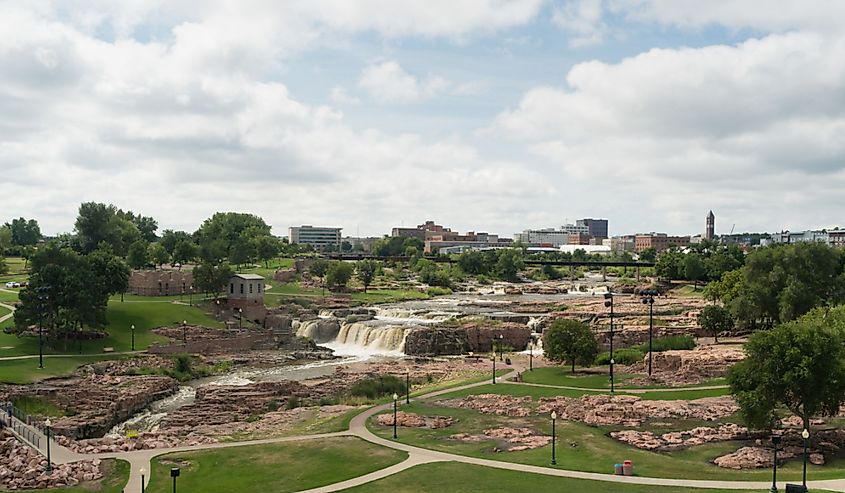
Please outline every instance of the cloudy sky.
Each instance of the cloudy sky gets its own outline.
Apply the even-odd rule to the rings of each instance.
[[[46,234],[70,231],[80,202],[100,201],[156,217],[162,228],[193,230],[216,210],[258,213],[282,235],[291,224],[340,225],[348,235],[377,235],[432,219],[458,230],[487,231],[509,236],[523,229],[555,226],[582,217],[607,217],[613,234],[653,231],[700,233],[709,208],[717,215],[717,232],[746,231],[845,226],[845,2],[834,0],[425,0],[184,0],[0,1],[0,222],[19,216],[38,218]]]

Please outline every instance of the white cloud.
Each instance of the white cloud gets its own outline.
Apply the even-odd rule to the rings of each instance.
[[[845,185],[845,37],[806,33],[772,35],[733,46],[710,46],[702,48],[657,49],[611,64],[594,61],[575,65],[566,76],[567,87],[539,87],[526,92],[517,108],[499,114],[496,125],[500,132],[528,145],[534,152],[561,167],[567,176],[580,180],[587,187],[599,187],[645,201],[651,210],[661,210],[666,222],[681,221],[670,209],[698,200],[703,208],[722,208],[749,213],[741,219],[761,227],[783,218],[805,227],[842,220],[833,212],[845,207],[845,195],[825,204],[811,192],[813,184],[823,187]],[[800,209],[786,206],[782,198],[797,185],[807,190]],[[818,206],[816,214],[800,223],[799,216]]]
[[[348,105],[353,104],[360,104],[360,99],[354,96],[349,95],[347,91],[344,87],[340,86],[336,86],[331,89],[330,97],[332,101],[338,104]]]
[[[574,0],[554,8],[552,22],[571,35],[569,43],[572,47],[582,47],[597,44],[603,41],[609,29],[603,19],[604,13],[603,0]]]
[[[358,82],[359,86],[369,93],[370,98],[381,103],[415,103],[435,96],[445,91],[451,84],[440,76],[429,75],[421,79],[407,72],[395,61],[383,61],[369,65],[364,69]]]

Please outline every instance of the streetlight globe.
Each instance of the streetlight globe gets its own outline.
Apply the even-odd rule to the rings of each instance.
[[[182,321],[183,325],[187,325],[187,321],[185,320]]]
[[[140,471],[140,473],[142,476],[146,474],[146,470],[145,468],[141,468]]]
[[[135,329],[135,325],[133,323],[131,326],[132,331],[133,330]]]
[[[393,399],[394,401],[398,400],[398,396],[399,397],[397,393],[394,393],[393,395]]]
[[[611,365],[614,365],[615,364],[615,360],[613,359],[611,359],[610,362]]]
[[[806,440],[807,439],[809,438],[810,434],[808,430],[806,429],[804,429],[801,434],[802,438]]]
[[[49,428],[52,424],[51,420],[48,417],[45,421],[45,426]]]
[[[556,411],[552,411],[551,416],[552,419],[555,420],[557,419],[557,415]]]

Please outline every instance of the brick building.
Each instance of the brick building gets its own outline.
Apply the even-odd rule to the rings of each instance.
[[[186,295],[192,293],[193,289],[193,276],[191,271],[159,270],[133,270],[130,275],[129,279],[127,292],[133,294],[145,296],[164,296],[185,294]]]
[[[635,252],[639,253],[650,248],[654,248],[658,253],[665,250],[672,246],[685,247],[690,245],[691,239],[689,236],[669,236],[664,233],[651,233],[649,234],[639,234],[635,236],[634,246]]]

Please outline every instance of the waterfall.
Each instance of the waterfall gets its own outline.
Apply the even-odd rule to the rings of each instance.
[[[353,345],[367,348],[394,351],[402,351],[404,347],[405,338],[412,328],[403,326],[393,326],[389,325],[381,326],[371,326],[360,322],[343,324],[335,341],[339,344]]]

